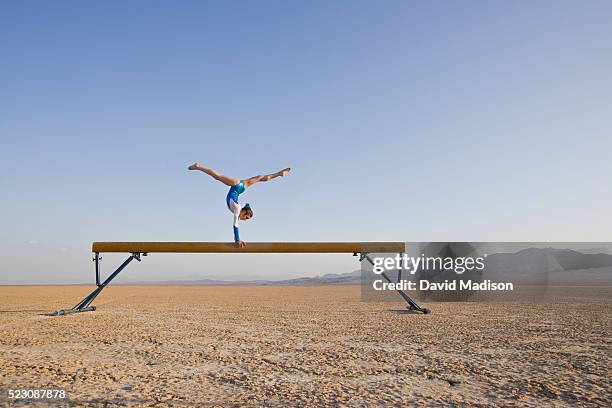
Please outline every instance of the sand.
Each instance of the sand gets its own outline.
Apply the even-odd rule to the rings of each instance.
[[[72,306],[92,289],[85,286],[0,286],[0,406],[122,406],[296,406],[463,405],[490,406],[612,406],[612,367],[611,304],[609,299],[537,303],[426,303],[434,312],[429,315],[406,313],[402,303],[362,303],[358,286],[111,286],[96,301],[97,311],[59,317],[43,316],[46,311]],[[69,397],[60,401],[7,400],[8,389],[65,389]]]

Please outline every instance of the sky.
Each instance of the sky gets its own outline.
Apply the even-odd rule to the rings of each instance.
[[[254,207],[254,219],[240,225],[244,241],[611,241],[612,55],[612,3],[608,1],[469,2],[365,1],[232,1],[97,1],[0,2],[0,283],[58,283],[91,282],[94,274],[90,251],[92,241],[232,241],[232,217],[225,205],[226,187],[202,174],[185,170],[194,161],[241,179],[291,166],[289,176],[252,187],[240,199]],[[359,264],[348,255],[154,255],[122,274],[118,280],[192,279],[196,277],[277,279],[353,271]],[[104,273],[123,260],[121,256],[107,255],[103,261]]]

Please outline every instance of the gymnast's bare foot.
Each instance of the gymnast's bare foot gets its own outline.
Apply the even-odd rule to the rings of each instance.
[[[279,173],[280,176],[284,176],[292,169],[290,168],[286,168],[282,170]]]
[[[200,162],[196,162],[194,163],[188,167],[188,170],[196,170],[201,167],[199,163]]]

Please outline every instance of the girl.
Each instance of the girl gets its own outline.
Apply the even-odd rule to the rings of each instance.
[[[248,203],[242,208],[238,202],[238,196],[245,191],[246,188],[256,183],[272,180],[277,177],[285,176],[292,168],[286,168],[275,173],[262,176],[255,176],[244,180],[240,180],[223,175],[210,168],[204,167],[197,162],[188,167],[189,170],[199,170],[207,174],[230,187],[229,191],[226,197],[226,203],[228,208],[233,214],[233,221],[234,239],[236,246],[240,248],[244,247],[246,243],[240,240],[238,224],[238,220],[247,220],[253,217],[253,211]]]

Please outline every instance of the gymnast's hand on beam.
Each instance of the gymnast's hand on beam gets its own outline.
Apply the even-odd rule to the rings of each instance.
[[[245,242],[240,240],[241,241],[236,241],[235,243],[236,247],[241,248],[245,247],[246,245],[246,243]]]

